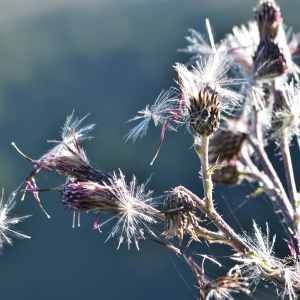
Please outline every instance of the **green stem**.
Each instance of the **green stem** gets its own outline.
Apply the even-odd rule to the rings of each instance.
[[[210,212],[214,210],[213,197],[213,187],[212,176],[209,164],[209,156],[208,158],[209,150],[209,136],[202,136],[202,143],[200,148],[200,152],[198,149],[197,152],[201,162],[201,168],[203,184],[204,193],[206,200],[207,208]]]

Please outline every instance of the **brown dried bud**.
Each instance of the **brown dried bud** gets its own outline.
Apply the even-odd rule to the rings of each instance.
[[[209,155],[209,159],[211,163],[227,161],[238,158],[242,147],[247,137],[247,133],[235,132],[229,130],[223,131],[225,130],[220,130],[211,138],[210,143]]]
[[[165,201],[165,222],[166,226],[165,230],[164,235],[168,238],[178,237],[179,240],[183,240],[184,233],[186,232],[196,239],[195,229],[198,225],[200,220],[196,215],[197,204],[187,195],[185,194],[177,188],[176,188],[171,191],[168,194]]]
[[[220,106],[218,93],[214,90],[208,86],[207,86],[201,90],[198,95],[198,98],[191,98],[190,101],[189,114],[190,112],[190,126],[197,134],[209,136],[219,127],[220,119]]]
[[[259,4],[255,11],[255,18],[257,22],[260,35],[261,39],[270,38],[270,39],[274,39],[276,38],[278,34],[279,28],[282,22],[281,11],[279,6],[272,0],[264,0]]]
[[[255,78],[260,79],[267,78],[271,78],[279,76],[283,74],[287,71],[288,67],[287,66],[287,62],[283,53],[280,49],[278,45],[269,39],[264,39],[260,41],[260,42],[253,58],[254,62],[254,68],[253,72]]]

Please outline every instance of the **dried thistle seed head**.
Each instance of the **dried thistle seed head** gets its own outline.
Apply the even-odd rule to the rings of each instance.
[[[255,18],[257,22],[261,38],[262,39],[267,38],[274,39],[277,37],[280,25],[282,24],[282,19],[280,7],[278,6],[274,0],[262,0],[260,2],[255,10]]]
[[[233,294],[242,293],[246,294],[250,294],[249,283],[249,279],[245,277],[242,277],[237,273],[233,274],[227,274],[207,283],[204,289],[205,290],[206,298],[204,299],[215,299],[219,300],[224,299],[233,299]]]
[[[220,122],[220,108],[219,97],[216,91],[212,89],[208,86],[204,87],[206,88],[201,89],[197,97],[198,98],[191,98],[190,101],[189,114],[189,118],[190,126],[195,133],[199,135],[204,135],[208,136],[215,132],[219,126]]]
[[[197,239],[195,231],[200,221],[196,214],[197,205],[189,196],[185,194],[178,188],[175,188],[168,193],[164,203],[165,215],[165,229],[164,234],[167,238],[171,238],[178,237],[178,239],[182,241],[185,233],[187,233],[193,237],[193,238]]]
[[[256,79],[264,79],[273,78],[282,75],[286,72],[288,68],[287,66],[287,62],[283,53],[280,49],[279,46],[270,39],[266,38],[261,40],[255,53],[253,60],[254,60],[253,69],[253,74]]]
[[[22,156],[33,164],[34,168],[32,175],[36,174],[42,170],[46,170],[57,171],[59,174],[67,176],[76,177],[76,173],[84,173],[81,169],[85,170],[92,169],[85,153],[80,143],[80,142],[91,137],[87,135],[95,126],[91,125],[80,127],[85,117],[81,119],[74,118],[73,114],[68,117],[63,128],[61,136],[61,140],[50,141],[56,145],[38,159],[33,159],[26,155],[13,143],[12,144],[18,152]],[[91,173],[98,173],[94,170],[87,170]],[[94,174],[94,178],[100,175],[98,174]],[[88,174],[87,176],[92,176],[92,174]]]
[[[76,211],[80,211],[93,212],[98,214],[103,213],[111,213],[113,216],[97,226],[99,230],[103,226],[110,221],[117,220],[106,240],[117,237],[118,239],[118,249],[124,241],[130,249],[132,242],[139,250],[139,245],[138,241],[145,238],[145,232],[154,235],[150,225],[156,223],[159,217],[159,211],[152,206],[153,198],[151,197],[152,191],[146,191],[145,184],[138,185],[135,177],[128,183],[126,183],[124,174],[120,171],[114,174],[105,182],[101,183],[89,181],[81,182],[68,182],[65,187],[63,194],[63,203],[68,207]]]
[[[239,132],[238,131],[234,132],[230,130],[218,130],[213,136],[210,141],[209,152],[209,159],[211,163],[221,162],[233,160],[239,158],[242,147],[247,137],[247,133]]]
[[[11,216],[11,213],[14,208],[16,204],[16,192],[14,192],[9,196],[7,200],[5,200],[4,190],[2,190],[2,192],[0,200],[0,249],[1,251],[5,243],[12,245],[12,241],[11,237],[26,239],[30,239],[30,236],[24,234],[14,230],[12,227],[17,224],[22,222],[31,216],[28,215],[20,217],[15,217]]]
[[[283,265],[282,260],[274,256],[274,247],[276,239],[276,235],[272,236],[271,235],[268,224],[266,222],[266,230],[264,233],[261,228],[253,221],[253,227],[254,229],[253,236],[244,235],[244,242],[249,250],[246,253],[242,254],[235,253],[232,257],[233,260],[240,262],[239,267],[241,273],[244,274],[254,282],[258,282],[262,279],[262,275],[265,274],[269,275],[277,272],[281,273],[283,269]]]

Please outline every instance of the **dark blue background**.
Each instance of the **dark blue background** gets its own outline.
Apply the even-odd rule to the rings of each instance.
[[[247,21],[252,15],[252,7],[256,1],[236,0],[151,0],[75,0],[14,1],[2,0],[0,4],[0,87],[0,182],[9,191],[13,190],[29,172],[30,166],[15,153],[9,143],[14,139],[26,153],[38,158],[48,147],[46,139],[57,138],[64,119],[74,109],[80,115],[91,113],[90,121],[96,123],[95,139],[86,146],[88,155],[94,165],[105,170],[123,169],[130,176],[133,172],[143,181],[153,174],[151,187],[159,193],[181,183],[201,194],[201,185],[198,177],[199,163],[190,146],[192,142],[188,134],[170,134],[153,169],[149,165],[157,143],[159,132],[154,130],[144,140],[133,145],[122,143],[129,126],[124,122],[147,103],[152,101],[162,88],[167,88],[173,83],[174,73],[172,66],[176,61],[185,62],[189,57],[175,50],[185,46],[184,37],[191,26],[204,32],[204,17],[209,17],[219,39],[235,25]],[[141,251],[116,250],[116,243],[111,242],[104,244],[105,234],[99,235],[91,230],[93,218],[83,215],[81,229],[71,229],[71,212],[64,209],[57,193],[42,196],[46,206],[52,216],[51,220],[46,219],[30,197],[17,208],[19,214],[33,213],[33,217],[18,227],[33,236],[31,241],[16,241],[14,247],[6,247],[0,259],[0,298],[9,300],[36,299],[50,300],[57,299],[102,299],[106,300],[127,299],[197,299],[197,293],[189,274],[182,263],[160,246],[147,242],[141,244]],[[237,229],[248,229],[254,217],[259,223],[270,222],[274,231],[280,231],[278,220],[272,215],[270,204],[264,199],[246,201],[245,192],[250,189],[217,189],[217,205],[226,218],[234,224]],[[282,0],[284,14],[296,31],[300,31],[299,15],[300,5],[298,0]],[[55,177],[48,175],[39,180],[43,186],[51,186],[59,182]],[[277,251],[284,252],[283,238],[278,238]],[[255,295],[258,299],[267,299],[266,290]]]

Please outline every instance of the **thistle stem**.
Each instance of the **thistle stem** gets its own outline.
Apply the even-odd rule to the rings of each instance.
[[[234,231],[230,225],[225,222],[221,215],[219,215],[217,211],[214,209],[212,210],[208,209],[206,199],[204,200],[201,199],[196,195],[189,190],[182,186],[178,188],[183,191],[182,192],[186,194],[193,199],[194,202],[198,204],[199,208],[213,223],[224,235],[224,236],[227,240],[231,246],[233,248],[240,252],[246,252],[248,249],[247,245],[246,245],[241,237]]]
[[[291,156],[289,144],[289,139],[286,130],[284,130],[280,144],[284,167],[285,175],[288,189],[288,193],[290,200],[294,205],[296,207],[298,195],[297,194],[296,182],[295,181],[293,166]]]
[[[276,189],[277,197],[280,205],[284,208],[285,212],[289,219],[288,221],[292,224],[294,220],[294,209],[287,195],[283,185],[265,150],[264,145],[263,131],[262,131],[260,118],[261,116],[255,107],[254,122],[254,132],[255,140],[250,136],[247,138],[255,150],[264,171],[271,181]]]
[[[227,239],[229,245],[239,254],[246,257],[251,257],[252,253],[248,245],[244,241],[242,237],[237,234],[234,230],[215,210],[211,211],[207,210],[206,201],[201,199],[191,191],[182,186],[180,186],[181,191],[185,193],[190,197],[198,204],[199,208],[212,222],[224,235]],[[281,267],[276,268],[267,264],[265,260],[258,261],[257,259],[257,263],[261,268],[265,277],[268,279],[278,282],[280,285],[285,286],[286,282],[285,278],[283,276]],[[297,294],[300,294],[300,288],[297,284],[297,286],[292,286]]]
[[[283,132],[280,144],[281,152],[283,160],[284,168],[285,175],[288,189],[288,194],[291,202],[292,202],[295,209],[294,220],[294,224],[295,230],[297,233],[297,240],[299,240],[300,238],[300,211],[298,203],[298,196],[296,184],[293,167],[290,150],[288,133],[286,129]]]
[[[201,162],[201,168],[203,184],[204,196],[205,194],[207,209],[210,211],[214,210],[213,197],[213,186],[211,172],[209,164],[209,159],[208,155],[209,151],[209,136],[203,135],[202,138],[201,145],[200,149],[196,148],[196,150]]]
[[[284,208],[289,218],[291,223],[293,223],[294,215],[294,210],[292,205],[289,200],[282,183],[269,158],[263,146],[254,141],[250,139],[250,141],[256,152],[263,169],[273,184],[277,191],[277,197],[281,204]]]

